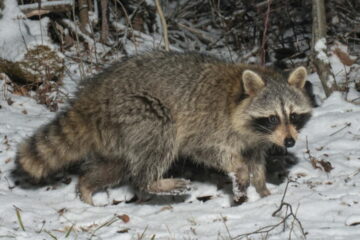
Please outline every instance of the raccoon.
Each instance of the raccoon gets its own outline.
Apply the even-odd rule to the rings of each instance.
[[[293,147],[299,132],[310,118],[312,109],[310,101],[304,90],[307,73],[304,67],[297,68],[286,79],[282,74],[264,67],[230,63],[212,56],[192,52],[182,53],[159,51],[131,57],[125,61],[114,64],[98,75],[81,83],[75,98],[70,102],[68,108],[57,115],[54,120],[38,129],[34,134],[19,145],[16,156],[17,168],[28,174],[36,181],[40,181],[64,169],[76,164],[81,166],[77,188],[81,199],[88,204],[93,204],[92,194],[106,187],[129,181],[140,190],[157,194],[174,194],[186,192],[189,188],[189,181],[181,178],[163,178],[164,174],[175,161],[182,158],[189,158],[195,163],[217,169],[229,175],[233,182],[234,202],[241,203],[247,200],[246,191],[251,181],[261,198],[270,194],[265,182],[265,156],[269,148],[275,144],[284,147]]]

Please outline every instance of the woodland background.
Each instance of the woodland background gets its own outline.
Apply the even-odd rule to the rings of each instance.
[[[136,239],[304,239],[359,239],[360,215],[360,29],[360,0],[132,0],[0,0],[0,239],[36,240],[41,239],[119,239],[123,240]],[[317,105],[309,122],[302,131],[296,144],[287,155],[273,156],[271,164],[274,179],[268,179],[268,187],[272,194],[260,199],[251,185],[248,191],[249,202],[233,207],[231,197],[231,182],[221,174],[200,168],[196,173],[179,168],[184,177],[192,180],[192,191],[185,197],[156,197],[140,198],[136,189],[126,185],[94,194],[95,206],[90,206],[80,201],[75,191],[77,180],[76,176],[64,176],[56,184],[34,189],[24,189],[15,184],[11,176],[18,144],[33,133],[40,125],[48,122],[62,109],[73,96],[78,82],[101,71],[114,61],[120,61],[129,56],[155,49],[182,51],[197,51],[218,56],[229,61],[269,66],[287,72],[299,65],[307,66],[309,74],[308,79],[312,84]]]
[[[0,71],[8,76],[16,91],[27,96],[29,90],[37,90],[36,99],[56,110],[56,101],[45,96],[56,90],[62,79],[67,73],[66,64],[71,61],[79,63],[82,78],[102,69],[109,63],[124,56],[135,54],[145,50],[160,49],[183,51],[192,50],[220,55],[232,61],[268,65],[285,71],[298,65],[306,65],[311,72],[317,71],[322,82],[326,97],[334,90],[347,91],[350,83],[356,83],[359,90],[359,83],[349,71],[345,74],[347,79],[341,83],[334,81],[336,74],[325,60],[315,56],[336,54],[340,57],[344,65],[349,66],[359,62],[360,46],[360,2],[356,0],[269,0],[265,1],[245,0],[162,0],[51,0],[47,1],[29,0],[17,0],[23,14],[22,18],[37,21],[41,29],[41,40],[27,40],[21,34],[17,37],[27,46],[22,58],[14,60],[0,54]],[[2,48],[12,48],[11,40],[4,43]],[[0,0],[0,9],[4,8],[6,1]],[[347,46],[346,52],[337,45]],[[316,42],[320,48],[316,50]]]

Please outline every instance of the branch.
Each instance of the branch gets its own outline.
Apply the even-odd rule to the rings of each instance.
[[[160,4],[160,0],[155,0],[156,4],[157,11],[160,17],[163,32],[163,36],[165,44],[165,50],[168,51],[169,51],[169,46],[168,33],[168,29],[166,21]]]
[[[47,14],[51,12],[62,12],[71,11],[72,7],[74,3],[73,0],[61,0],[59,1],[41,2],[41,5],[38,3],[29,4],[19,5],[19,7],[26,17],[38,16],[40,15]]]
[[[293,210],[292,205],[284,201],[288,188],[290,182],[294,182],[292,180],[288,179],[279,207],[272,213],[273,218],[274,217],[282,210],[285,205],[286,209],[286,213],[284,218],[283,216],[281,221],[275,224],[262,227],[252,232],[247,233],[239,235],[233,238],[233,240],[235,240],[240,239],[245,237],[248,239],[250,235],[263,234],[269,235],[271,231],[282,225],[284,225],[284,227],[283,231],[285,231],[285,225],[287,221],[291,216],[293,219],[289,234],[290,234],[290,237],[293,230],[293,224],[294,222],[298,223],[299,227],[304,238],[305,240],[306,238],[306,234],[302,225],[300,221],[296,215],[296,211],[294,214]]]

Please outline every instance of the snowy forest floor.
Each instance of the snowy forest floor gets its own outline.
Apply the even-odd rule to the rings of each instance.
[[[8,91],[8,85],[4,79],[0,80],[0,239],[138,239],[326,239],[360,239],[360,105],[352,104],[350,100],[359,99],[360,95],[352,86],[346,97],[344,93],[336,92],[325,100],[317,74],[312,74],[308,78],[313,84],[320,106],[314,109],[313,117],[303,130],[295,147],[289,150],[299,158],[299,163],[290,170],[288,186],[286,181],[279,185],[267,184],[273,195],[260,199],[253,187],[249,187],[249,201],[239,206],[232,206],[230,186],[230,182],[221,175],[203,170],[196,173],[198,179],[192,183],[192,190],[185,197],[169,197],[139,196],[131,186],[123,186],[98,193],[94,197],[96,207],[90,206],[80,201],[75,191],[77,176],[67,177],[53,185],[40,188],[24,189],[16,186],[10,175],[15,166],[14,160],[17,144],[42,124],[54,117],[54,113],[44,106],[37,103],[33,98],[16,95]],[[76,87],[76,79],[80,78],[81,66],[67,60],[68,73],[60,90],[64,96],[71,95]],[[145,38],[141,48],[153,48],[162,40],[158,38]],[[344,67],[334,56],[330,59],[334,73],[342,72]],[[16,55],[22,43],[14,43],[9,51]],[[136,51],[130,48],[130,43],[125,48],[131,53]],[[343,76],[339,74],[336,80],[341,83]],[[3,27],[10,26],[10,22],[3,21]],[[360,66],[356,75],[360,76]]]
[[[288,187],[284,196],[287,183],[276,185],[267,184],[273,195],[260,199],[252,186],[249,190],[249,201],[239,206],[232,206],[229,182],[223,180],[221,175],[198,173],[205,181],[193,181],[191,193],[183,197],[143,197],[137,200],[133,198],[137,193],[129,186],[123,186],[98,193],[93,197],[97,206],[93,207],[81,202],[75,192],[77,177],[73,176],[52,185],[36,189],[23,189],[15,185],[10,176],[11,171],[14,167],[14,158],[17,144],[25,137],[30,135],[39,126],[52,118],[54,114],[31,98],[13,95],[6,91],[5,82],[1,80],[0,107],[0,239],[167,239],[305,239],[359,239],[360,232],[360,106],[345,101],[343,94],[336,92],[314,109],[313,117],[302,132],[296,146],[291,150],[299,159],[299,163],[290,170]],[[311,74],[308,79],[313,82],[315,93],[319,99],[323,97],[317,75]],[[75,88],[76,83],[68,78],[64,82],[63,91],[72,92]],[[272,216],[281,205],[281,210]],[[287,206],[292,206],[292,214]],[[360,97],[353,93],[352,98]],[[10,97],[13,104],[7,103]],[[332,171],[327,162],[331,162]]]

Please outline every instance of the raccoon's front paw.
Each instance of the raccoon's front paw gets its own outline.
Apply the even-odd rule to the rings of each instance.
[[[151,193],[159,195],[175,195],[186,194],[191,189],[190,184],[190,180],[175,178],[169,178],[165,179],[161,179],[154,182],[149,185],[147,189],[149,193]]]
[[[262,198],[267,196],[272,194],[271,193],[267,188],[263,189],[259,192],[259,194]]]
[[[247,195],[245,194],[236,194],[238,195],[234,195],[233,200],[235,205],[240,205],[247,201],[248,199]]]

